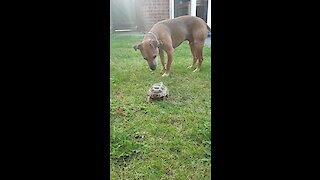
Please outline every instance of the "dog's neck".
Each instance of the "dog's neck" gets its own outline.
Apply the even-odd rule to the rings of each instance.
[[[154,33],[150,31],[149,33],[148,31],[148,33],[153,35],[156,41],[159,42],[157,37]]]

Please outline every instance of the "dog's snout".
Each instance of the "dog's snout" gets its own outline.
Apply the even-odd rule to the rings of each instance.
[[[152,70],[156,70],[156,66],[150,66],[151,71]]]
[[[150,61],[148,62],[149,64],[150,69],[152,70],[156,70],[157,64],[157,59],[155,58],[152,62]]]

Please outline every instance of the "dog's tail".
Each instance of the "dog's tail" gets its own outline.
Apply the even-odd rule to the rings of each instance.
[[[211,32],[211,29],[206,23],[208,31]]]

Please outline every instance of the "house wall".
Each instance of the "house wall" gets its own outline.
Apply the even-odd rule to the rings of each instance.
[[[154,24],[162,20],[166,19],[170,19],[170,14],[172,13],[170,10],[170,3],[176,2],[176,0],[130,0],[130,6],[127,0],[112,0],[110,1],[119,3],[121,1],[126,2],[129,6],[131,14],[126,18],[120,20],[114,19],[117,14],[115,13],[122,13],[127,11],[123,8],[119,8],[115,10],[110,10],[110,33],[112,28],[121,28],[118,21],[125,22],[131,22],[130,27],[125,29],[132,29],[132,30],[145,33],[149,31]],[[188,13],[192,8],[188,3]],[[117,6],[111,6],[110,4],[110,9],[117,8]],[[208,19],[208,24],[211,25],[211,19]],[[209,15],[211,15],[211,11],[208,11]],[[210,0],[204,0],[209,2],[210,5]],[[190,1],[194,2],[194,6],[196,1]]]
[[[170,18],[170,13],[169,0],[136,0],[136,10],[138,26],[138,29],[143,32],[148,32],[155,23]]]

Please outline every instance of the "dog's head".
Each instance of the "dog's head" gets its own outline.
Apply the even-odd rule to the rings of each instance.
[[[133,47],[135,50],[139,49],[143,58],[146,60],[151,70],[155,70],[157,65],[157,56],[159,52],[158,49],[159,45],[157,41],[149,39],[142,42],[133,46]]]

